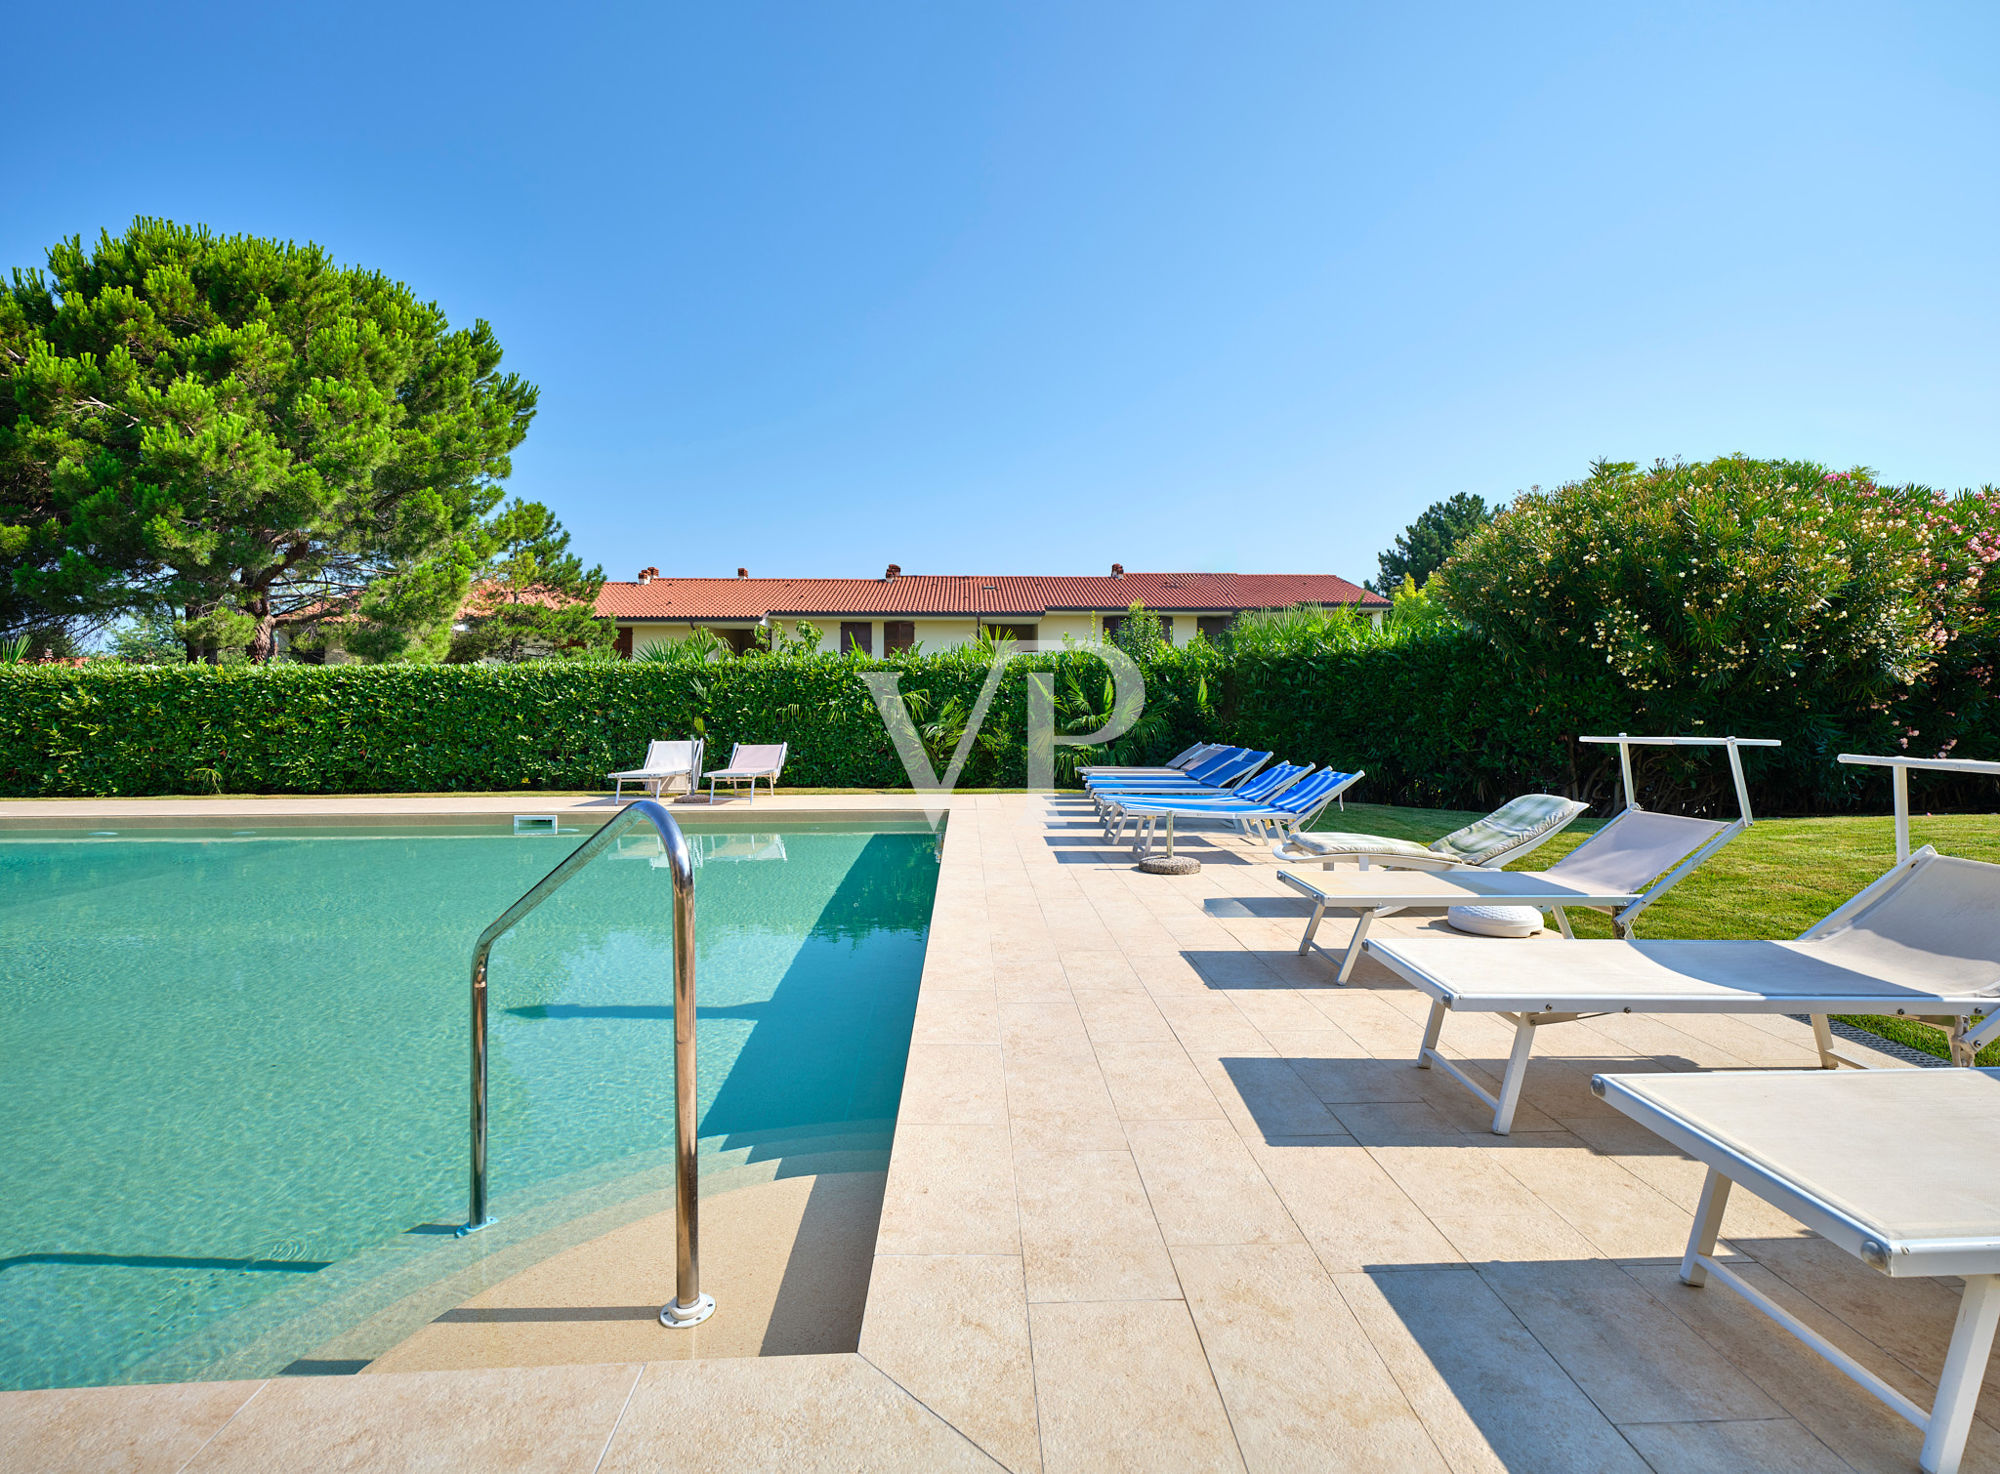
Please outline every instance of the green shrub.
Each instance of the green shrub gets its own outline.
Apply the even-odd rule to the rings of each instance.
[[[13,664],[0,669],[0,790],[11,795],[120,795],[228,792],[318,793],[595,788],[608,772],[636,763],[649,739],[702,732],[718,764],[734,742],[790,741],[789,786],[904,788],[909,784],[860,673],[868,669],[901,669],[913,710],[974,703],[988,667],[975,651],[877,660],[835,655],[772,654],[710,663],[551,661],[502,666],[130,667],[107,661],[76,669]],[[1025,760],[1026,673],[1033,668],[1058,671],[1059,718],[1075,717],[1062,691],[1101,685],[1105,667],[1091,655],[1076,653],[1016,657],[1009,663],[961,783],[969,787],[1022,785]],[[1197,728],[1198,663],[1167,651],[1151,683],[1156,744]],[[1118,760],[1146,755],[1114,745]]]

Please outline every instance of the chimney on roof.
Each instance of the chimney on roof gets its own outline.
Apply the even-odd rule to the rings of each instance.
[[[890,563],[887,567],[884,581],[892,581],[901,575],[902,570],[898,564]]]
[[[647,584],[657,575],[657,570],[649,567],[639,570],[637,577],[637,582],[642,585]]]
[[[739,567],[735,575],[740,579],[745,579],[749,577],[747,568]]]
[[[1111,566],[1111,577],[1118,579],[1122,579],[1125,574],[1124,566],[1120,563],[1113,563]]]

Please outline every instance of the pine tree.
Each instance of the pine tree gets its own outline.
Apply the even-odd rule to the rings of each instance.
[[[613,637],[609,623],[595,616],[593,604],[604,581],[602,566],[585,569],[578,558],[567,552],[570,536],[544,505],[514,500],[487,525],[493,557],[476,582],[465,609],[462,628],[452,638],[449,658],[455,662],[495,659],[513,661],[552,655],[579,654],[608,647]]]
[[[78,236],[50,249],[47,270],[15,271],[0,303],[0,624],[105,618],[129,610],[174,609],[190,660],[235,647],[268,660],[280,626],[337,608],[359,610],[382,658],[435,658],[479,562],[480,528],[535,410],[535,387],[499,369],[501,350],[486,322],[454,330],[438,307],[377,272],[336,265],[323,249],[140,218],[118,239],[106,232],[88,252]]]
[[[1480,495],[1462,492],[1428,507],[1399,535],[1393,548],[1378,555],[1380,574],[1366,586],[1388,598],[1401,588],[1407,576],[1420,588],[1446,560],[1463,538],[1492,521],[1502,509],[1497,505],[1489,507]]]

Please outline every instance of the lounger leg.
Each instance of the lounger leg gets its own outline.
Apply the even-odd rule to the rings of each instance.
[[[1833,1040],[1827,1015],[1810,1015],[1816,1048],[1819,1054],[1821,1069],[1838,1069],[1838,1061],[1833,1052]]]
[[[1518,1015],[1516,1034],[1499,1095],[1491,1129],[1494,1134],[1508,1135],[1516,1112],[1537,1026],[1528,1014]]]
[[[1574,935],[1567,917],[1565,909],[1561,907],[1553,907],[1552,910],[1562,937],[1566,939],[1573,939]]]
[[[1326,913],[1326,901],[1320,900],[1315,902],[1313,910],[1296,953],[1301,956],[1308,955],[1316,935],[1317,930]]]
[[[1364,941],[1375,914],[1372,910],[1364,910],[1356,922],[1355,930],[1343,957],[1336,976],[1336,983],[1344,985],[1349,981],[1356,962],[1361,954]]]
[[[1713,1255],[1732,1184],[1731,1180],[1712,1167],[1708,1171],[1700,1197],[1690,1238],[1680,1268],[1680,1277],[1683,1283],[1693,1287],[1701,1287],[1707,1280],[1707,1271],[1699,1258]]]
[[[1960,1306],[1920,1456],[1920,1466],[1931,1474],[1956,1474],[2000,1319],[2000,1275],[1967,1275]]]
[[[1952,1019],[1949,1025],[1949,1050],[1953,1065],[1972,1067],[1976,1062],[1976,1050],[1964,1040],[1971,1021],[1962,1015]]]
[[[1437,1048],[1446,1011],[1444,1002],[1440,999],[1432,1002],[1416,1064],[1419,1068],[1430,1069],[1430,1053]]]

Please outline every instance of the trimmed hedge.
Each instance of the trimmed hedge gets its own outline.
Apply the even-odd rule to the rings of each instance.
[[[937,712],[954,698],[971,707],[987,669],[973,650],[869,659],[819,655],[728,660],[696,668],[646,663],[541,662],[509,666],[0,667],[0,792],[14,796],[592,789],[641,758],[648,739],[689,735],[701,721],[717,764],[735,741],[790,741],[786,786],[907,788],[907,780],[860,674],[891,668]],[[1375,802],[1482,809],[1530,788],[1565,792],[1606,804],[1617,796],[1615,755],[1573,742],[1586,732],[1657,731],[1656,721],[1786,739],[1783,751],[1746,755],[1757,807],[1764,814],[1884,809],[1888,794],[1881,775],[1834,764],[1838,750],[1889,751],[1910,728],[1934,729],[1946,714],[1960,751],[1990,756],[1998,747],[1990,697],[1916,690],[1894,709],[1836,717],[1712,711],[1681,701],[1668,712],[1605,681],[1550,688],[1508,676],[1474,635],[1451,629],[1396,640],[1307,651],[1222,653],[1202,643],[1149,660],[1146,734],[1119,746],[1116,761],[1152,761],[1199,737],[1222,736],[1302,760],[1369,772],[1354,797]],[[1106,671],[1094,656],[1072,652],[1016,657],[1008,666],[960,786],[1014,788],[1023,784],[1027,671],[1054,670],[1067,731],[1089,730]],[[1642,785],[1660,807],[1733,809],[1724,767],[1712,755],[1651,754],[1641,762]],[[1990,786],[1975,780],[1955,790],[1928,782],[1919,803],[1992,806]]]
[[[728,660],[693,669],[665,664],[549,661],[503,666],[346,666],[0,667],[0,792],[13,796],[476,791],[597,788],[606,773],[638,764],[649,740],[703,732],[716,767],[736,742],[788,741],[787,786],[901,788],[910,786],[860,672],[900,668],[905,692],[923,692],[935,711],[955,697],[972,706],[987,667],[958,653],[878,662],[827,656]],[[1075,662],[1086,685],[1101,687],[1105,667],[1087,656],[1018,656],[1007,668],[961,786],[1018,786],[1023,782],[1027,671]],[[1172,675],[1151,683],[1152,705],[1164,711],[1176,705]]]

